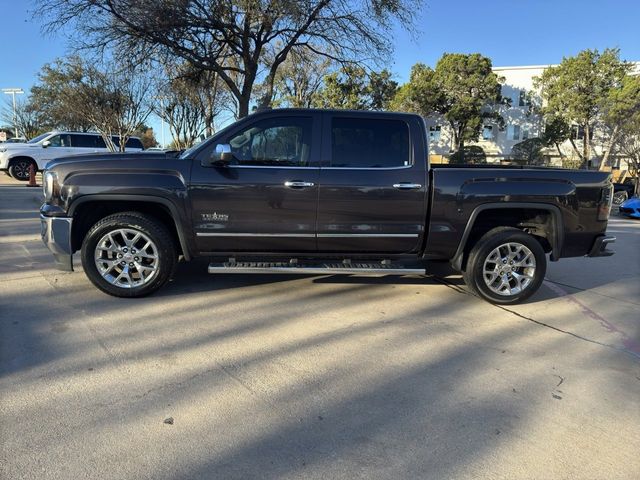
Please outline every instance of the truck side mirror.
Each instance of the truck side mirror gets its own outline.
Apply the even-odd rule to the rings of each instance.
[[[202,166],[226,166],[230,164],[234,158],[231,148],[230,144],[217,144],[210,158],[208,159],[207,164]]]
[[[44,140],[46,141],[42,142],[42,147],[44,148],[48,148],[50,146],[51,142],[48,140]]]

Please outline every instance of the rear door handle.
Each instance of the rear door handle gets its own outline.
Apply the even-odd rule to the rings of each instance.
[[[421,184],[413,183],[395,183],[397,184],[393,184],[393,187],[400,190],[404,190],[421,189],[422,185]]]
[[[300,189],[298,188],[303,188],[312,187],[315,185],[313,182],[295,181],[285,181],[284,185],[289,188]]]

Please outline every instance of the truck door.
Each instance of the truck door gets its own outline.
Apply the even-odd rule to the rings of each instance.
[[[408,253],[417,251],[421,245],[425,231],[427,192],[426,152],[424,127],[417,118],[405,115],[342,113],[324,114],[322,163],[321,167],[317,229],[319,252],[350,252]]]
[[[210,146],[199,154],[199,160],[213,156],[217,144],[223,146],[233,155],[229,163],[209,165],[195,160],[192,169],[190,194],[197,247],[202,252],[316,252],[315,234],[319,175],[320,129],[321,115],[308,112],[290,112],[285,115],[267,114],[245,122],[214,140]]]

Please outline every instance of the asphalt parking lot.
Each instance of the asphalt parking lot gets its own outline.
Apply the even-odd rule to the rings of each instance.
[[[207,275],[206,262],[182,263],[174,280],[156,295],[142,299],[113,299],[91,286],[80,269],[67,274],[53,270],[52,258],[39,239],[40,190],[13,184],[3,174],[0,189],[0,479],[184,479],[207,478],[234,479],[415,479],[640,479],[640,222],[614,217],[608,229],[618,237],[615,257],[594,259],[576,258],[550,264],[544,287],[525,304],[507,308],[492,306],[469,294],[460,277],[441,270],[428,277],[380,277]]]

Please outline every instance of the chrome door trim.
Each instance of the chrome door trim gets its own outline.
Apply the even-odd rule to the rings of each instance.
[[[318,166],[290,166],[286,165],[280,166],[267,165],[263,166],[257,165],[226,165],[225,168],[244,169],[270,169],[293,170],[311,170],[313,169],[318,170],[321,168]]]
[[[316,236],[315,233],[306,234],[304,233],[247,233],[225,232],[197,232],[195,236],[202,237],[293,237],[312,238]]]
[[[226,232],[197,232],[195,236],[204,237],[297,237],[308,238],[312,237],[325,238],[416,238],[420,236],[420,234],[373,234],[343,233],[332,234],[320,233],[316,234],[296,233],[248,233]]]
[[[394,170],[398,170],[409,169],[415,166],[413,163],[410,165],[405,165],[393,167],[343,167],[321,166],[320,169],[323,170],[366,170],[371,171]]]
[[[419,234],[372,234],[350,233],[343,233],[331,234],[323,233],[319,233],[316,235],[320,238],[415,238],[419,237]]]

